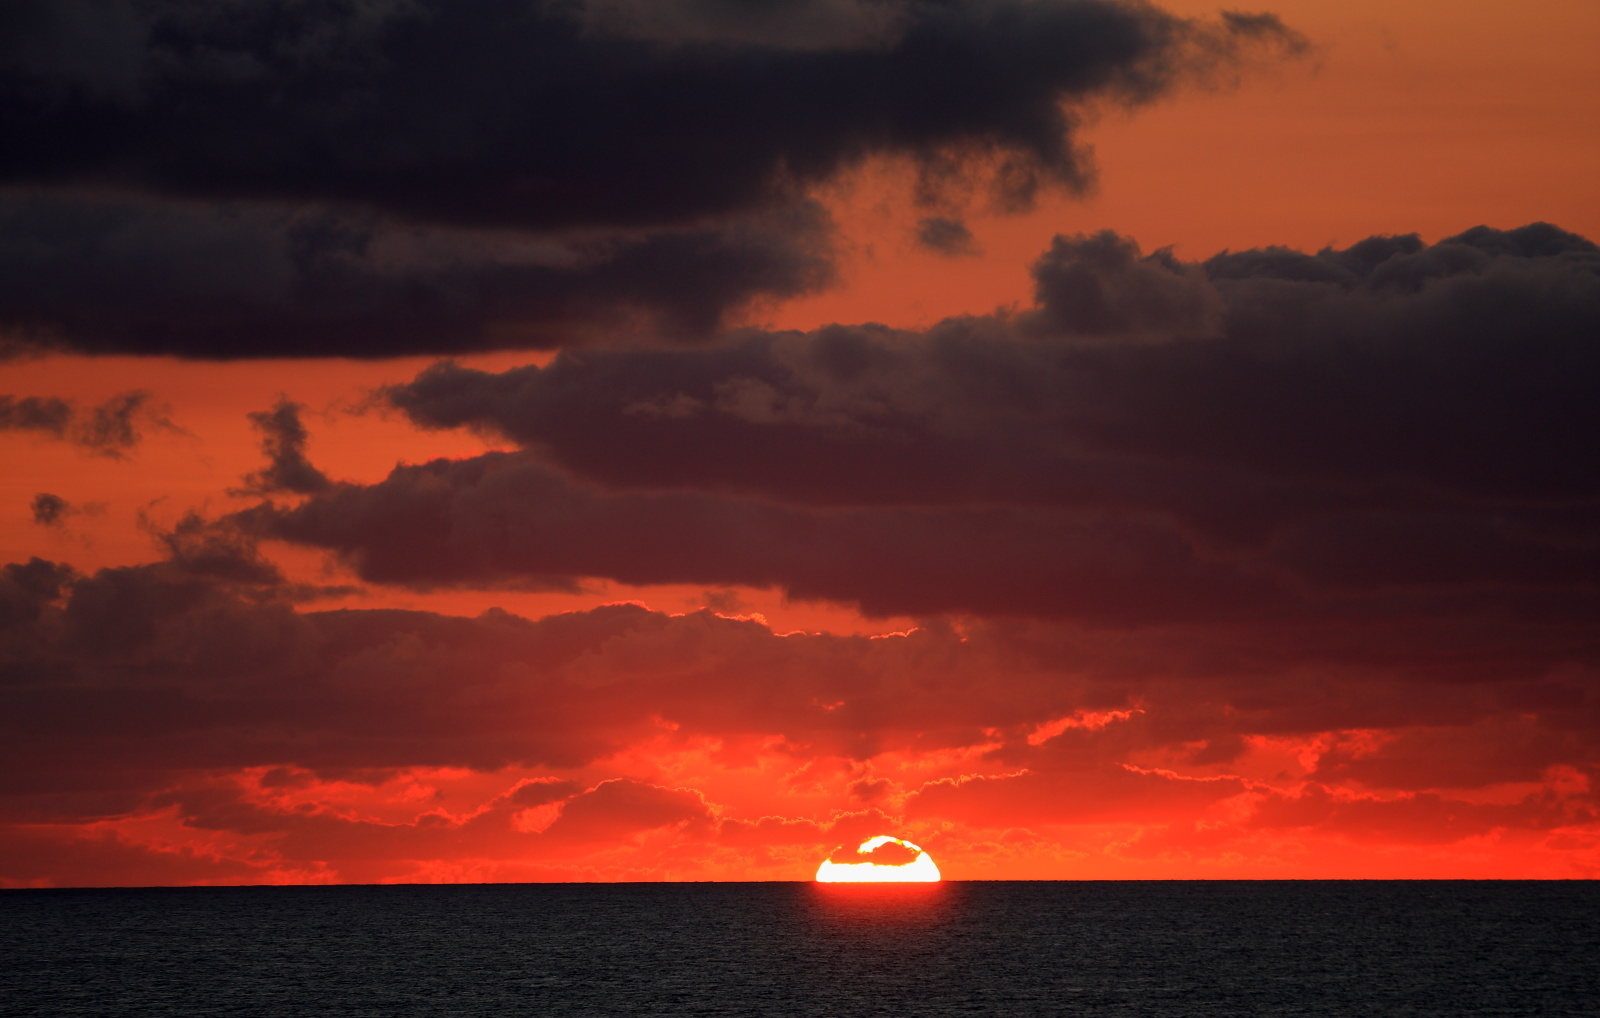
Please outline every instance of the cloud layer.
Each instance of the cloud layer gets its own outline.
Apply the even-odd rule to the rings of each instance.
[[[1206,61],[1226,60],[1242,42],[1291,38],[1272,18],[1229,17],[1216,26],[1186,22],[1147,6],[1090,0],[1055,3],[903,3],[893,31],[869,44],[797,49],[766,40],[715,39],[688,45],[610,32],[572,7],[515,0],[296,6],[248,3],[221,10],[178,3],[112,3],[91,20],[69,5],[25,4],[13,13],[0,118],[13,138],[0,178],[22,184],[95,182],[193,196],[350,202],[432,221],[535,228],[660,225],[757,207],[784,193],[787,181],[817,181],[871,152],[897,152],[931,160],[968,145],[995,153],[1008,167],[997,184],[1015,201],[1047,177],[1075,183],[1084,177],[1062,102],[1106,92],[1133,101],[1154,96]],[[875,6],[813,4],[823,18]]]
[[[0,193],[0,325],[10,348],[217,358],[346,356],[389,357],[624,338],[647,329],[656,336],[701,338],[717,329],[725,315],[755,300],[787,297],[819,288],[832,278],[830,228],[822,211],[803,200],[761,215],[715,224],[572,239],[509,232],[414,226],[367,212],[316,206],[198,204]]]
[[[1410,598],[1414,612],[1473,618],[1496,602],[1567,620],[1592,606],[1600,545],[1595,513],[1600,484],[1585,439],[1600,427],[1586,381],[1600,369],[1600,253],[1588,241],[1541,224],[1513,231],[1475,230],[1426,247],[1413,237],[1375,237],[1338,252],[1244,251],[1189,265],[1111,235],[1059,239],[1035,266],[1039,302],[1024,312],[946,321],[921,334],[838,326],[810,334],[758,334],[708,350],[586,352],[494,375],[441,364],[387,397],[423,427],[482,427],[517,441],[526,451],[398,468],[377,486],[339,485],[296,507],[261,506],[246,517],[258,532],[337,551],[366,579],[421,587],[517,583],[571,587],[582,579],[779,587],[793,596],[847,602],[879,615],[961,612],[1072,619],[1103,624],[1378,617]]]
[[[900,830],[956,874],[1075,874],[1578,875],[1600,873],[1597,480],[1585,443],[1596,427],[1586,382],[1595,375],[1600,253],[1585,239],[1537,224],[1509,232],[1478,228],[1434,244],[1388,236],[1310,255],[1270,248],[1187,263],[1114,235],[1059,238],[1035,265],[1035,305],[910,333],[870,327],[745,336],[712,349],[567,351],[545,366],[486,373],[441,363],[384,396],[419,425],[496,431],[519,449],[397,468],[375,485],[330,480],[306,457],[306,432],[292,402],[255,414],[268,464],[250,483],[262,501],[220,520],[191,515],[163,535],[164,561],[83,575],[42,559],[6,567],[1,592],[4,880],[138,879],[510,879],[804,875],[850,838]],[[736,611],[738,590],[763,587],[923,620],[913,631],[873,637],[774,632],[759,619],[616,604],[544,618],[304,609],[321,592],[286,580],[260,540],[329,549],[369,584],[580,589],[592,579],[731,588],[715,604]]]
[[[961,864],[983,839],[1123,825],[1154,842],[1127,852],[1198,852],[1276,837],[1442,844],[1509,831],[1524,839],[1585,838],[1596,822],[1596,650],[1511,645],[1506,630],[1405,652],[1368,624],[1341,642],[1330,633],[1168,626],[1138,632],[974,620],[887,637],[775,634],[760,622],[697,612],[673,617],[624,603],[532,621],[493,611],[473,619],[400,611],[294,611],[287,587],[236,534],[212,525],[173,536],[167,561],[82,575],[43,560],[5,567],[0,579],[0,655],[4,661],[0,880],[96,880],[227,879],[418,879],[420,862],[518,861],[570,876],[614,852],[647,869],[684,850],[753,872],[817,859],[848,840],[910,825],[942,862]],[[1470,658],[1498,651],[1506,668],[1487,669]],[[467,782],[466,802],[444,800],[449,783]]]
[[[151,404],[151,394],[144,391],[130,391],[112,397],[97,406],[85,409],[71,399],[53,396],[24,396],[0,395],[0,432],[19,432],[66,441],[90,453],[115,459],[123,457],[136,447],[148,427],[169,428],[175,427]]]
[[[362,356],[548,346],[640,332],[701,339],[750,302],[806,293],[832,278],[828,222],[807,197],[811,189],[872,157],[904,158],[918,167],[928,196],[979,178],[1001,208],[1025,208],[1041,187],[1083,188],[1092,173],[1076,137],[1076,110],[1091,100],[1135,105],[1258,56],[1300,52],[1305,42],[1271,17],[1230,14],[1203,24],[1114,0],[903,2],[820,0],[780,5],[548,3],[520,0],[295,5],[250,2],[215,8],[175,2],[39,3],[12,5],[0,61],[0,125],[13,142],[0,157],[0,327],[10,345],[197,357]]]

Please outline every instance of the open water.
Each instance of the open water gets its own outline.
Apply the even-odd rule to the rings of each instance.
[[[495,1016],[1104,1016],[1600,1016],[1600,885],[1593,882],[1362,882],[954,882],[922,887],[826,887],[804,883],[327,887],[0,891],[0,1014],[7,1016]]]

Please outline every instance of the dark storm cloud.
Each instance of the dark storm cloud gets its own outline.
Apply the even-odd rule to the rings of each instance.
[[[1391,744],[1347,749],[1332,739],[1313,780],[1407,792],[1534,779],[1556,765],[1600,777],[1593,625],[1569,623],[1588,643],[1574,646],[1550,620],[1484,615],[1431,647],[1426,621],[1394,615],[1352,628],[1344,644],[1327,621],[1272,628],[1215,626],[1113,630],[975,621],[960,630],[938,626],[891,638],[775,634],[764,625],[700,612],[674,617],[623,603],[531,621],[494,610],[472,619],[405,611],[293,611],[284,584],[259,570],[249,544],[196,523],[174,538],[167,561],[82,575],[39,559],[0,571],[0,816],[10,823],[79,821],[178,803],[193,827],[254,832],[301,832],[300,820],[225,796],[193,792],[223,772],[262,767],[262,787],[282,787],[303,770],[331,779],[417,767],[587,767],[645,738],[762,740],[801,761],[984,746],[987,766],[1011,776],[935,781],[911,797],[912,813],[982,824],[1077,822],[1194,812],[1242,790],[1238,778],[1186,782],[1122,766],[1127,760],[1224,743],[1255,735],[1299,736],[1340,729],[1400,729]],[[562,817],[544,831],[554,841],[602,841],[658,825],[706,820],[698,794],[633,782],[592,787],[561,778],[516,783],[496,813],[560,804]],[[1077,722],[1037,735],[1050,720],[1110,709],[1122,719]],[[1499,674],[1485,674],[1472,657],[1503,656]]]
[[[28,563],[11,563],[0,569],[0,627],[19,632],[36,623],[47,607],[61,598],[63,592],[77,577],[70,567],[33,557]]]
[[[332,485],[329,479],[306,458],[305,449],[309,436],[300,418],[301,405],[281,397],[271,410],[249,413],[249,419],[262,436],[261,445],[269,465],[245,477],[244,494],[263,494],[282,492],[308,494],[325,490]]]
[[[1592,801],[1577,800],[1552,794],[1531,795],[1512,803],[1477,803],[1428,792],[1392,798],[1363,797],[1352,799],[1327,786],[1313,785],[1297,796],[1270,795],[1261,803],[1249,826],[1268,829],[1317,829],[1336,832],[1352,840],[1373,844],[1446,844],[1470,837],[1485,837],[1509,830],[1540,830],[1594,824],[1600,817]]]
[[[1091,236],[1056,237],[1048,251],[1033,265],[1037,309],[1024,319],[1024,325],[1047,335],[1166,339],[1215,333],[1223,302],[1201,266],[1181,263],[1166,248],[1144,257],[1134,240],[1105,231]]]
[[[0,197],[0,350],[37,348],[221,358],[279,356],[390,356],[410,353],[542,346],[640,331],[695,338],[717,330],[724,316],[756,299],[791,296],[817,287],[831,279],[829,228],[822,211],[803,202],[736,221],[571,241],[496,231],[412,227],[367,213],[289,206],[174,204],[16,193]]]
[[[702,340],[752,301],[790,297],[831,281],[830,222],[806,197],[809,188],[875,155],[905,156],[921,167],[926,198],[983,177],[1001,208],[1025,208],[1041,187],[1083,188],[1091,173],[1075,135],[1074,105],[1104,99],[1134,105],[1256,55],[1298,53],[1304,42],[1269,16],[1190,23],[1141,4],[1094,0],[794,0],[788,3],[493,0],[356,0],[287,5],[257,0],[219,6],[168,0],[27,0],[7,7],[0,49],[0,196],[0,350],[38,347],[199,357],[388,355],[557,346],[640,334]]]
[[[342,879],[361,883],[416,875],[417,860],[468,857],[497,860],[499,874],[571,878],[594,873],[572,868],[574,850],[603,852],[625,846],[638,833],[670,829],[676,840],[750,848],[804,844],[820,848],[841,838],[853,844],[895,822],[879,811],[837,814],[827,822],[766,817],[756,822],[714,817],[711,806],[693,789],[674,788],[622,777],[563,794],[549,826],[537,831],[523,828],[515,795],[495,797],[465,818],[427,812],[406,823],[381,823],[328,811],[288,812],[251,794],[253,790],[223,781],[198,781],[155,800],[174,811],[186,827],[207,831],[226,831],[269,836],[275,852],[296,863],[336,867]],[[24,851],[11,854],[0,845],[0,872],[15,880],[32,865],[45,875],[72,872],[88,845],[67,843],[55,867],[41,861],[48,839],[24,836],[17,838]],[[562,857],[563,867],[544,871],[522,869],[529,861]],[[150,860],[152,875],[171,871],[161,860]]]
[[[870,752],[911,737],[906,728],[972,730],[972,721],[906,695],[915,660],[959,676],[961,643],[951,634],[909,645],[861,638],[779,638],[760,625],[702,614],[673,618],[625,604],[531,622],[495,611],[473,619],[394,611],[297,612],[252,569],[250,548],[206,546],[192,527],[165,562],[82,575],[41,560],[0,570],[0,658],[4,663],[0,784],[7,810],[106,813],[123,812],[182,773],[251,766],[299,766],[329,772],[437,765],[493,769],[513,763],[575,768],[616,752],[669,716],[692,732],[784,732],[793,745]],[[584,801],[563,830],[575,837],[591,837],[638,798],[617,787]],[[519,785],[510,798],[520,808],[567,799],[577,790],[565,781]],[[843,712],[817,707],[819,693],[836,702],[847,692],[860,706]],[[911,703],[910,714],[898,720],[881,709],[892,703]],[[746,679],[754,671],[766,676],[759,689]],[[657,803],[678,810],[679,796]]]
[[[8,395],[0,395],[0,430],[41,432],[58,438],[65,438],[74,417],[74,408],[69,402],[58,397],[15,397]]]
[[[34,524],[44,526],[59,526],[64,524],[66,518],[74,509],[65,499],[50,493],[37,493],[30,504]]]
[[[22,826],[8,828],[0,845],[0,869],[15,886],[118,887],[143,886],[175,886],[202,881],[221,883],[259,879],[260,871],[241,861],[221,859],[188,849],[171,852],[152,851],[148,846],[131,844],[107,830],[86,838],[77,838],[59,828]]]
[[[150,393],[131,391],[113,397],[96,406],[85,409],[70,400],[54,397],[0,395],[0,431],[30,432],[67,441],[91,453],[112,458],[121,458],[133,449],[143,437],[143,429],[149,427],[172,429],[173,425],[152,405]]]
[[[664,788],[628,779],[615,779],[604,782],[566,801],[558,818],[543,833],[544,837],[556,840],[578,842],[611,842],[634,832],[678,823],[707,822],[710,818],[710,812],[703,798],[694,791]]]
[[[700,351],[583,353],[493,376],[444,364],[389,392],[391,401],[424,427],[487,426],[544,453],[569,471],[608,485],[729,489],[818,504],[1080,501],[1094,488],[1183,481],[1140,476],[1188,468],[1234,484],[1423,482],[1474,496],[1587,497],[1600,493],[1600,470],[1582,446],[1600,422],[1586,385],[1600,365],[1600,251],[1583,239],[1540,224],[1513,231],[1476,230],[1425,248],[1413,237],[1369,239],[1346,250],[1309,255],[1277,249],[1220,255],[1201,265],[1179,262],[1163,251],[1141,259],[1133,242],[1110,235],[1059,239],[1036,265],[1038,305],[1014,317],[951,319],[920,335],[874,327],[832,327],[810,334],[753,335],[741,343]]]
[[[385,824],[325,814],[293,816],[253,800],[238,787],[221,784],[188,788],[157,798],[158,804],[175,806],[186,826],[209,830],[282,835],[281,851],[296,859],[335,859],[342,865],[370,866],[391,860],[447,857],[468,847],[502,856],[535,856],[576,844],[617,843],[638,832],[669,826],[707,826],[709,807],[697,793],[624,778],[604,781],[588,789],[564,797],[556,820],[540,833],[517,831],[512,825],[516,803],[503,796],[463,823],[437,815],[406,825]]]
[[[796,594],[856,602],[876,611],[1015,611],[1128,620],[1194,610],[1301,611],[1305,595],[1430,590],[1591,591],[1600,572],[1600,471],[1588,447],[1600,424],[1590,380],[1600,376],[1600,250],[1548,225],[1509,231],[1477,229],[1427,247],[1414,237],[1378,237],[1311,256],[1280,249],[1230,253],[1193,265],[1111,235],[1059,239],[1036,265],[1038,305],[1017,314],[949,320],[920,335],[871,326],[763,336],[703,351],[588,352],[494,375],[441,364],[387,396],[423,427],[490,427],[526,446],[530,455],[404,469],[372,489],[345,488],[277,521],[278,534],[347,552],[369,578],[413,584],[503,582],[512,576],[599,575],[638,581],[777,585]],[[537,460],[583,479],[570,483]]]
[[[907,0],[586,0],[572,9],[576,17],[592,30],[606,34],[669,43],[740,43],[799,50],[843,50],[880,47],[894,39],[918,5]]]
[[[961,219],[947,217],[928,217],[919,221],[916,233],[917,244],[937,253],[950,256],[974,255],[979,254],[972,233]]]
[[[168,565],[179,574],[189,579],[246,588],[262,588],[275,595],[284,578],[277,568],[261,554],[254,540],[247,534],[224,522],[209,521],[194,513],[188,513],[169,531],[158,531],[155,536],[168,555]],[[133,571],[120,576],[160,576],[155,573]],[[124,606],[116,606],[112,611],[121,611]]]
[[[1128,821],[1150,816],[1153,809],[1168,822],[1190,818],[1217,802],[1244,791],[1244,784],[1235,779],[1216,781],[1179,781],[1127,769],[1111,758],[1092,766],[1074,770],[932,782],[918,791],[907,804],[907,816],[952,819],[982,827],[1030,826],[1043,823]]]
[[[1549,768],[1582,754],[1587,732],[1550,730],[1523,716],[1486,717],[1472,724],[1441,726],[1417,725],[1384,742],[1381,752],[1362,751],[1355,746],[1335,746],[1320,758],[1313,777],[1331,787],[1356,783],[1368,788],[1405,789],[1420,783],[1439,788],[1480,788],[1507,781],[1535,782]]]
[[[1122,624],[1278,612],[1292,594],[1273,581],[1232,563],[1207,561],[1184,537],[1159,521],[1097,513],[1063,513],[1031,508],[875,508],[817,513],[746,498],[687,492],[609,494],[569,482],[562,474],[514,455],[492,454],[472,460],[399,467],[377,486],[340,485],[295,509],[264,506],[237,518],[254,533],[340,552],[368,581],[416,586],[532,585],[574,590],[583,577],[601,576],[632,584],[680,583],[780,587],[795,597],[852,603],[878,616],[964,612],[1075,617]]]
[[[1254,800],[1231,821],[1246,829],[1316,828],[1359,841],[1443,844],[1504,829],[1549,829],[1594,822],[1600,813],[1587,789],[1572,797],[1547,787],[1500,804],[1473,802],[1459,792],[1518,782],[1540,785],[1557,765],[1576,760],[1585,774],[1600,764],[1592,696],[1585,695],[1584,721],[1572,727],[1529,719],[1511,720],[1479,705],[1444,723],[1414,687],[1388,703],[1384,687],[1395,680],[1370,674],[1324,685],[1315,693],[1288,682],[1254,682],[1259,698],[1223,683],[1199,682],[1186,694],[1157,684],[1147,687],[1148,703],[1162,705],[1104,725],[1073,726],[1035,746],[1012,741],[994,755],[1015,769],[1008,773],[940,779],[919,787],[905,802],[906,816],[962,822],[984,827],[1062,823],[1145,823],[1153,815],[1180,831],[1223,800],[1239,797]],[[1138,766],[1132,762],[1156,746],[1190,745],[1209,724],[1208,741],[1237,743],[1226,764],[1246,752],[1241,735],[1292,730],[1294,715],[1308,709],[1334,730],[1340,710],[1352,708],[1370,720],[1386,717],[1387,732],[1332,732],[1314,748],[1319,760],[1301,789],[1289,791],[1242,779],[1224,769],[1179,777],[1170,769]],[[1235,724],[1203,703],[1220,693],[1242,707],[1245,717]],[[1174,847],[1196,844],[1192,830],[1169,843]],[[1284,712],[1266,705],[1270,698],[1299,705]],[[1484,688],[1457,687],[1468,698],[1484,695]],[[1219,763],[1198,753],[1187,764]],[[1340,696],[1350,696],[1349,705],[1334,706]]]
[[[1086,177],[1062,103],[1102,94],[1133,103],[1159,95],[1183,75],[1232,60],[1258,42],[1290,51],[1304,44],[1269,16],[1199,25],[1146,6],[1105,0],[908,2],[895,5],[893,30],[862,36],[847,22],[878,19],[879,3],[790,5],[816,18],[845,22],[841,45],[793,48],[779,43],[786,33],[740,40],[738,32],[690,45],[606,31],[606,8],[648,16],[646,4],[552,4],[523,0],[278,4],[257,0],[220,6],[160,0],[62,7],[51,0],[30,0],[10,6],[0,84],[0,126],[8,138],[0,180],[31,184],[91,182],[189,196],[350,202],[434,221],[549,228],[679,223],[756,207],[878,151],[925,157],[976,148],[1004,162],[998,186],[1016,197],[1050,179],[1076,185]]]

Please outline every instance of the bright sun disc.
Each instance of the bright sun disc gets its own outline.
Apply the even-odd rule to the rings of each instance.
[[[926,851],[907,841],[887,836],[876,836],[862,843],[855,852],[859,856],[865,856],[890,843],[916,853],[915,859],[904,863],[889,865],[868,861],[849,863],[838,863],[826,858],[818,868],[815,879],[819,882],[835,883],[850,882],[937,882],[941,880],[940,871]]]

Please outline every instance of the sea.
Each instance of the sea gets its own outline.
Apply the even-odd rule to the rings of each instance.
[[[1600,884],[1590,881],[946,882],[935,885],[821,885],[809,883],[531,884],[40,890],[0,890],[0,1015],[11,1016],[463,1016],[1058,1016],[1340,1016],[1600,1016]]]

